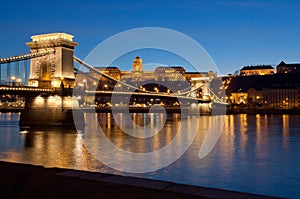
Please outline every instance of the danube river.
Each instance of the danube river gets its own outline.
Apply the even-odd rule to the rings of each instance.
[[[91,146],[87,147],[84,143],[85,132],[77,132],[71,129],[49,129],[45,128],[32,130],[28,132],[20,132],[18,122],[20,115],[16,113],[0,113],[0,160],[14,162],[28,163],[50,167],[60,167],[120,174],[171,181],[181,183],[211,187],[284,197],[295,198],[300,196],[300,160],[299,156],[300,148],[300,115],[249,115],[245,114],[224,116],[224,124],[222,132],[216,144],[208,155],[203,158],[199,158],[199,151],[203,142],[202,131],[198,131],[191,146],[179,159],[168,166],[157,171],[140,174],[128,174],[110,168],[99,162],[91,151]],[[147,125],[155,129],[157,124],[162,124],[163,128],[159,133],[144,139],[138,139],[123,132],[109,114],[100,114],[88,113],[85,118],[96,118],[108,138],[117,146],[133,152],[144,153],[162,148],[174,138],[183,119],[177,114],[164,118],[163,114],[132,114],[135,125],[127,127],[133,131]],[[200,129],[208,129],[212,116],[202,116],[197,119]],[[118,154],[112,154],[107,151],[103,151],[103,156],[110,158],[116,162],[118,161]],[[130,120],[124,119],[119,115],[120,125],[126,126]],[[194,122],[196,118],[185,117],[186,122]],[[190,136],[191,130],[187,128],[183,136]],[[92,124],[88,124],[86,128],[92,128]],[[94,137],[95,143],[97,143],[97,137]],[[176,154],[176,147],[173,153]]]

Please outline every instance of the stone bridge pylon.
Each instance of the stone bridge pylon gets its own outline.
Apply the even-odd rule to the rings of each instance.
[[[30,53],[50,52],[47,55],[31,59],[30,66],[29,86],[44,88],[59,88],[62,82],[65,86],[69,88],[73,88],[75,79],[74,72],[74,64],[73,60],[74,50],[78,43],[73,42],[73,35],[65,33],[51,33],[49,34],[36,35],[31,37],[32,41],[26,43],[30,48]]]
[[[30,60],[30,67],[29,86],[41,88],[49,88],[53,90],[52,92],[36,94],[37,95],[29,95],[25,96],[26,101],[24,109],[21,114],[19,123],[21,128],[28,128],[44,126],[74,126],[74,116],[80,121],[84,121],[83,113],[75,109],[79,107],[79,106],[77,97],[69,96],[74,87],[75,78],[73,56],[75,47],[79,43],[73,42],[73,36],[65,33],[52,33],[48,34],[36,35],[31,37],[32,41],[26,43],[30,48],[30,54],[46,52],[44,56],[37,57]]]

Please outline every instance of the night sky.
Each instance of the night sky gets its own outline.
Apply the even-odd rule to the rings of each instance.
[[[300,24],[300,1],[280,1],[276,0],[264,1],[210,1],[184,0],[186,1],[164,0],[138,1],[134,0],[128,1],[119,0],[105,1],[88,0],[84,1],[75,0],[71,1],[60,1],[56,0],[48,1],[18,1],[13,0],[9,1],[1,1],[0,23],[1,27],[0,38],[0,57],[4,57],[28,53],[29,49],[24,43],[30,40],[30,36],[43,33],[66,32],[75,35],[74,40],[79,43],[75,50],[75,56],[84,59],[92,49],[105,39],[118,33],[129,29],[143,27],[161,27],[173,29],[191,37],[201,44],[214,60],[222,74],[232,73],[245,65],[266,64],[276,65],[283,60],[287,63],[294,62],[300,62],[300,38],[299,34]],[[144,64],[156,62],[177,65],[185,64],[176,60],[172,60],[172,56],[166,56],[157,61],[149,53],[143,57]],[[120,69],[128,69],[132,63],[127,63],[126,59],[122,59],[124,63],[117,62]]]

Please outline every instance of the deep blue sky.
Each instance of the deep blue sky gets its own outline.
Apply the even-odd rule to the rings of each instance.
[[[192,0],[178,1],[174,0],[128,1],[117,0],[107,1],[88,0],[84,1],[75,0],[69,1],[52,0],[48,2],[39,0],[35,1],[30,0],[20,1],[1,1],[0,22],[0,57],[26,53],[30,50],[24,43],[30,40],[30,36],[41,33],[60,32],[66,32],[75,35],[74,41],[80,42],[74,53],[82,59],[100,42],[109,37],[122,31],[134,28],[153,26],[169,28],[176,30],[188,35],[200,43],[208,52],[219,68],[222,74],[231,73],[245,65],[266,64],[277,64],[282,60],[289,62],[300,62],[300,1],[292,1],[267,0],[259,1],[228,1]],[[143,58],[151,62],[156,62],[148,58]],[[170,59],[166,63],[171,63]]]

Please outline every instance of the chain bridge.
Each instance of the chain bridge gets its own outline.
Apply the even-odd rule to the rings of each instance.
[[[81,117],[82,110],[86,110],[92,108],[99,111],[108,109],[112,106],[123,105],[122,100],[127,98],[129,109],[133,107],[137,110],[137,107],[142,105],[143,110],[148,110],[152,106],[159,103],[164,106],[166,110],[175,110],[177,106],[185,106],[186,109],[192,109],[192,104],[200,105],[206,112],[210,111],[212,103],[225,105],[219,97],[210,88],[211,77],[195,77],[191,78],[189,83],[175,90],[160,85],[159,81],[150,82],[144,86],[140,86],[134,83],[142,80],[131,77],[132,81],[125,81],[110,74],[106,71],[93,66],[74,56],[74,48],[79,44],[73,41],[73,36],[65,33],[52,33],[50,34],[37,35],[31,37],[32,41],[26,43],[30,49],[30,53],[11,57],[0,58],[0,87],[1,105],[8,109],[12,99],[23,100],[24,107],[21,114],[20,122],[20,126],[63,125],[73,122],[73,117]],[[136,75],[140,71],[133,71],[130,75]],[[112,96],[120,101],[112,102]],[[83,67],[87,72],[82,72],[81,67]]]

